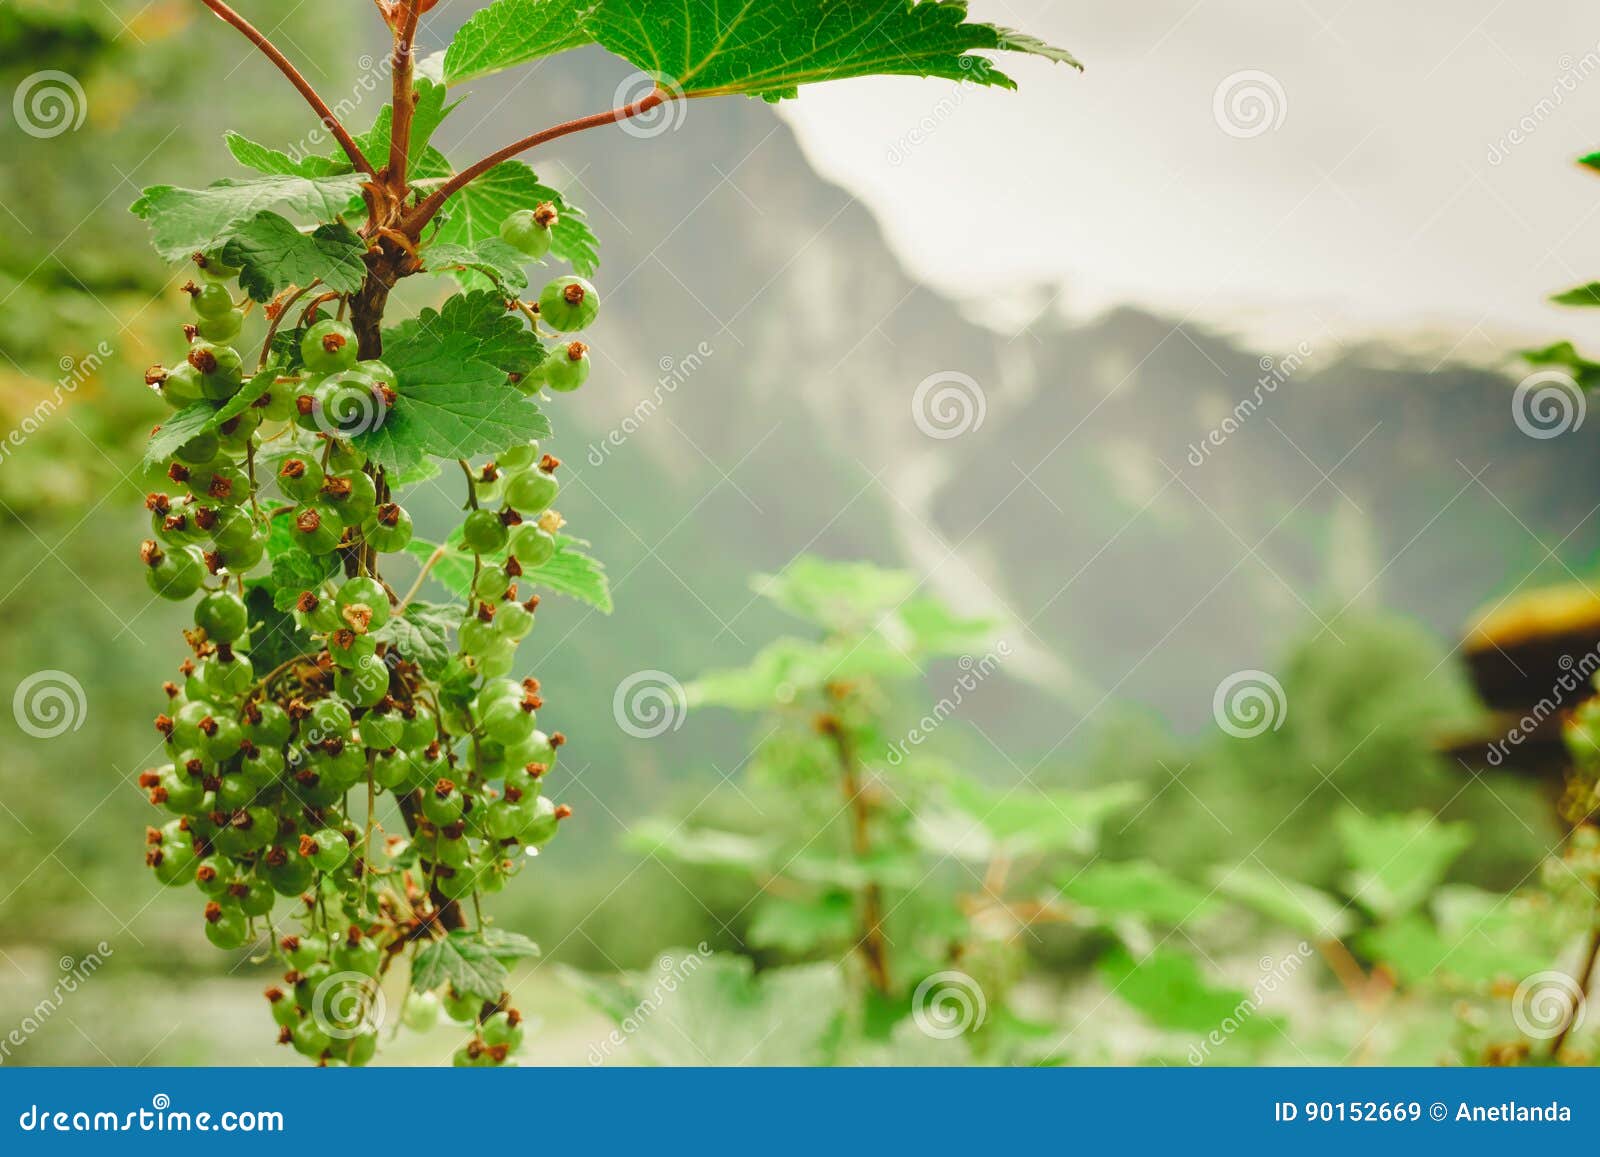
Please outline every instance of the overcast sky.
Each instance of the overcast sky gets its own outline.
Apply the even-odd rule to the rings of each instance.
[[[1469,348],[1546,335],[1600,338],[1600,316],[1542,305],[1545,294],[1600,277],[1600,179],[1571,160],[1600,146],[1600,7],[1571,0],[1150,0],[1118,5],[1084,0],[971,0],[973,17],[1034,32],[1074,50],[1089,66],[1082,76],[1039,60],[1012,58],[1003,66],[1023,85],[1019,95],[898,78],[816,86],[783,107],[817,166],[873,205],[905,261],[924,279],[963,297],[1034,279],[1062,285],[1061,303],[1075,313],[1133,301],[1286,342],[1298,332],[1443,329]]]

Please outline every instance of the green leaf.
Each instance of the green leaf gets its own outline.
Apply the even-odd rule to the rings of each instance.
[[[499,236],[499,228],[508,214],[549,201],[558,210],[558,220],[552,231],[552,254],[572,265],[578,273],[589,277],[598,266],[598,240],[585,222],[582,212],[556,190],[540,182],[533,170],[520,161],[505,161],[468,184],[446,203],[448,218],[433,237],[435,243],[456,244],[473,250],[482,242]]]
[[[1179,950],[1160,947],[1138,961],[1124,948],[1117,947],[1100,960],[1098,968],[1102,978],[1116,995],[1163,1029],[1203,1034],[1232,1028],[1228,1035],[1249,1040],[1269,1035],[1277,1019],[1260,1011],[1250,996],[1241,990],[1210,985],[1203,977],[1194,959]]]
[[[324,224],[307,234],[279,214],[264,210],[238,226],[222,249],[223,262],[241,267],[240,284],[253,299],[263,303],[288,286],[306,286],[319,279],[329,290],[349,294],[360,288],[367,270],[363,259],[367,248],[356,234],[344,224]]]
[[[145,450],[143,461],[144,466],[153,466],[165,463],[179,447],[192,438],[212,428],[218,408],[213,402],[198,401],[167,417],[152,433]]]
[[[342,153],[337,158],[317,155],[307,155],[299,158],[250,140],[235,132],[230,131],[225,134],[224,141],[229,151],[240,164],[267,175],[290,176],[313,179],[351,172],[351,166]]]
[[[458,597],[465,598],[471,589],[473,570],[472,556],[445,544],[438,544],[414,538],[405,549],[424,565],[428,565],[436,552],[442,552],[429,571],[429,577]]]
[[[419,466],[426,457],[468,458],[550,435],[550,426],[538,407],[507,380],[508,372],[526,373],[544,356],[537,339],[516,316],[508,315],[492,293],[454,296],[440,311],[425,308],[420,316],[387,332],[384,341],[384,360],[397,372],[398,397],[382,424],[354,439],[381,466],[401,473]]]
[[[978,50],[1016,51],[1081,67],[1070,54],[1036,39],[988,24],[966,23],[967,5],[959,0],[835,0],[823,6],[794,0],[718,0],[689,5],[677,0],[601,0],[587,25],[595,40],[668,86],[690,93],[744,93],[772,100],[795,95],[799,85],[866,75],[934,76],[1008,88],[1016,84],[986,58],[971,54]]]
[[[536,943],[522,934],[491,926],[481,930],[481,939],[501,961],[523,958],[535,958],[541,956],[541,949]]]
[[[473,271],[488,277],[506,297],[516,296],[530,284],[523,266],[528,260],[522,253],[498,237],[483,239],[474,248],[456,244],[432,244],[421,253],[427,263],[425,272],[436,273],[459,271]]]
[[[1472,828],[1466,824],[1443,824],[1424,811],[1404,815],[1370,816],[1348,809],[1337,817],[1337,828],[1352,868],[1346,880],[1352,897],[1375,915],[1392,919],[1418,907],[1438,884],[1453,861],[1472,843]]]
[[[413,601],[405,609],[404,613],[392,615],[386,623],[372,634],[377,641],[390,643],[406,659],[418,665],[426,676],[437,678],[444,670],[453,654],[449,633],[461,622],[462,613],[459,607]]]
[[[563,976],[592,1006],[615,1019],[625,1035],[615,1054],[621,1061],[668,1066],[719,1066],[816,1065],[829,1061],[828,1048],[847,998],[842,972],[833,964],[817,964],[755,972],[752,960],[728,955],[708,956],[675,948],[664,953],[653,972],[601,978],[563,969]]]
[[[593,0],[499,0],[476,12],[457,32],[443,58],[443,76],[451,86],[587,43],[592,39],[581,21],[594,5]]]
[[[261,211],[281,205],[321,221],[331,221],[343,211],[365,178],[358,173],[326,177],[268,176],[246,181],[222,180],[201,190],[162,186],[147,188],[130,210],[150,225],[153,244],[163,260],[181,261],[195,252],[211,252],[227,241],[240,226]]]
[[[1066,900],[1109,920],[1132,916],[1178,927],[1208,914],[1217,907],[1206,893],[1155,864],[1145,861],[1113,862],[1101,860],[1093,863],[1063,881],[1060,892]]]
[[[1551,296],[1550,301],[1557,305],[1588,307],[1600,306],[1600,281],[1595,281]]]
[[[909,599],[898,607],[896,614],[909,631],[912,646],[923,653],[949,655],[975,653],[989,646],[999,624],[995,619],[959,616],[936,597],[923,596]]]
[[[811,952],[821,947],[849,941],[856,933],[856,904],[848,892],[830,891],[816,899],[802,902],[775,897],[764,898],[757,906],[745,937],[751,947],[776,949],[799,955]]]
[[[1218,869],[1213,872],[1213,881],[1219,892],[1311,940],[1338,939],[1347,934],[1354,921],[1354,915],[1335,898],[1311,886],[1284,880],[1274,874],[1243,865]]]
[[[412,986],[421,991],[430,991],[449,983],[459,992],[489,1000],[496,1000],[505,989],[509,974],[490,944],[480,940],[474,932],[459,929],[446,937],[427,944],[417,952],[412,968]]]
[[[573,547],[579,540],[557,534],[557,550],[550,560],[541,566],[524,568],[524,582],[570,597],[591,606],[605,614],[612,613],[613,603],[609,583],[603,564]]]
[[[992,837],[998,849],[1013,857],[1069,851],[1087,855],[1098,843],[1100,825],[1111,815],[1123,809],[1139,798],[1140,792],[1132,784],[1114,784],[1090,790],[1074,791],[1065,790],[1043,791],[1025,784],[1009,790],[994,790],[962,776],[947,783],[945,790],[948,803],[973,820]]]

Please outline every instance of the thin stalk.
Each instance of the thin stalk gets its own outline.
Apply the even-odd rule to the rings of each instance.
[[[841,772],[841,787],[851,814],[852,851],[858,860],[864,860],[871,855],[871,806],[864,793],[858,757],[842,721],[830,716],[825,729],[834,745]],[[884,910],[881,886],[871,881],[861,891],[861,931],[858,942],[871,985],[881,994],[887,994],[891,987],[887,941],[882,929]]]
[[[390,189],[397,200],[403,199],[406,191],[407,169],[415,101],[413,90],[414,42],[422,7],[421,0],[411,0],[406,6],[403,21],[396,27],[392,60],[392,115],[389,158],[385,175]]]

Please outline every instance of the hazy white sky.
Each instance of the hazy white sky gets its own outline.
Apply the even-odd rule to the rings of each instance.
[[[875,207],[899,252],[919,276],[960,297],[1035,279],[1064,285],[1061,302],[1076,313],[1127,300],[1283,340],[1319,330],[1445,328],[1468,348],[1515,337],[1574,336],[1600,340],[1600,311],[1569,311],[1542,304],[1545,294],[1600,277],[1600,176],[1572,165],[1573,157],[1600,148],[1600,6],[1575,0],[1173,0],[971,0],[974,17],[1040,34],[1075,51],[1089,66],[1085,74],[1018,57],[1003,65],[1023,86],[1019,94],[895,78],[815,87],[783,107],[817,166]],[[1240,105],[1217,107],[1219,86],[1232,76]]]

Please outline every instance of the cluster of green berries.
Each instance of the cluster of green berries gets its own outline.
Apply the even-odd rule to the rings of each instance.
[[[594,286],[581,277],[568,276],[555,279],[542,288],[535,309],[540,320],[558,333],[574,333],[588,327],[598,315],[599,301]],[[590,367],[589,348],[583,341],[573,340],[556,349],[522,385],[525,390],[534,391],[542,385],[559,392],[571,392],[582,386],[587,379]],[[557,209],[548,202],[533,209],[514,212],[505,219],[500,230],[502,238],[527,257],[540,260],[549,252],[552,242],[552,230],[558,219]]]
[[[511,677],[518,645],[533,630],[538,597],[518,592],[520,578],[558,553],[558,460],[531,443],[511,446],[474,471],[460,543],[477,558],[447,677],[429,678],[395,646],[385,628],[406,609],[381,575],[383,556],[406,551],[413,521],[359,445],[359,436],[381,425],[401,394],[395,373],[378,358],[360,358],[354,329],[337,318],[316,316],[316,302],[293,336],[299,362],[219,428],[184,441],[164,465],[168,486],[146,498],[152,527],[139,552],[151,590],[167,600],[196,599],[187,657],[156,721],[165,761],[140,775],[139,785],[168,819],[148,830],[146,860],[160,884],[200,889],[205,936],[230,951],[266,939],[286,970],[267,995],[282,1042],[318,1063],[364,1064],[377,1046],[371,1011],[391,962],[462,922],[462,903],[501,890],[571,813],[542,792],[564,737],[539,730],[540,683]],[[186,285],[195,313],[185,360],[145,377],[175,409],[234,399],[250,379],[235,347],[250,307],[236,307],[228,282],[239,272],[197,255],[201,282]],[[264,630],[247,599],[252,572],[268,563],[269,544],[321,559],[330,577],[292,595],[292,619],[309,643],[300,655],[270,666],[252,661],[252,641]],[[443,1014],[473,1028],[456,1064],[504,1064],[523,1039],[522,1019],[504,1000],[489,1002],[446,988],[408,995],[402,1020],[415,1029]],[[526,312],[565,332],[591,322],[598,302],[588,282],[563,277]],[[555,211],[543,206],[508,219],[505,236],[530,256],[547,251]],[[554,389],[576,389],[588,372],[587,350],[575,341],[547,360],[539,379]],[[376,813],[392,798],[404,824]],[[264,311],[277,328],[281,306]]]

